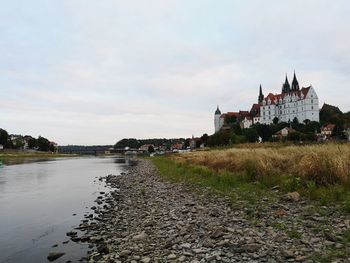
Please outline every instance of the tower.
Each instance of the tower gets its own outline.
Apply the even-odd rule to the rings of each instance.
[[[262,87],[260,83],[259,95],[258,99],[258,103],[261,104],[263,102],[264,98],[264,96],[262,92]]]
[[[286,73],[286,77],[285,82],[282,87],[282,94],[284,93],[288,93],[292,90],[290,90],[290,86],[287,75]]]
[[[214,121],[215,133],[219,131],[221,127],[220,126],[220,120],[221,112],[218,106],[217,107],[217,108],[215,112],[214,119]]]
[[[298,91],[300,90],[298,81],[297,80],[296,75],[294,70],[294,75],[292,83],[292,86],[291,90],[294,91]]]

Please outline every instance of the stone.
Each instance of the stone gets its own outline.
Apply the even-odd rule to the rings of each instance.
[[[77,232],[73,231],[70,231],[65,234],[68,236],[73,237],[77,235]]]
[[[56,260],[66,254],[62,252],[50,252],[48,256],[47,257],[48,261],[50,261],[51,262]]]
[[[242,249],[247,252],[249,253],[253,253],[259,251],[261,247],[261,245],[257,244],[247,244],[243,246],[242,245]]]
[[[282,254],[286,259],[293,258],[294,258],[295,255],[294,254],[291,250],[284,250],[283,249]]]
[[[298,202],[300,199],[300,194],[297,192],[292,192],[288,193],[282,198],[287,201]]]
[[[124,257],[130,255],[132,252],[129,250],[122,250],[119,255],[121,256],[119,257]]]
[[[189,243],[184,243],[180,245],[180,247],[186,249],[190,249],[191,248],[191,244]]]
[[[136,241],[141,241],[146,239],[147,237],[147,235],[144,231],[140,233],[139,234],[134,236],[132,239]]]
[[[140,262],[145,263],[149,263],[151,260],[151,258],[147,257],[143,257],[140,261]]]

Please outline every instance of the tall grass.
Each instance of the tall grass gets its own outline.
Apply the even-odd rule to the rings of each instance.
[[[276,147],[258,147],[236,148],[196,152],[173,156],[172,159],[178,162],[186,164],[193,164],[207,167],[216,171],[245,172],[253,180],[265,177],[294,176],[306,181],[313,181],[316,185],[343,184],[348,184],[350,171],[350,144],[325,144],[321,145],[296,146]]]

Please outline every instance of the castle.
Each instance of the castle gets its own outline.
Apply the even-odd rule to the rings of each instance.
[[[291,84],[289,83],[287,75],[285,81],[282,86],[282,90],[280,94],[276,94],[270,93],[265,97],[263,93],[261,84],[259,89],[258,103],[253,104],[250,111],[245,111],[221,113],[219,107],[217,107],[214,117],[215,132],[216,132],[225,127],[225,119],[231,117],[235,119],[240,123],[242,128],[250,128],[254,123],[267,124],[271,124],[275,121],[282,122],[291,122],[296,118],[301,123],[307,120],[319,122],[319,106],[318,97],[313,87],[312,86],[300,88],[294,71],[294,76]]]

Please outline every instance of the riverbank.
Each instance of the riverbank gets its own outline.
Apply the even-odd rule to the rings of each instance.
[[[21,152],[17,151],[19,152],[1,152],[0,155],[0,163],[9,165],[12,164],[16,164],[34,162],[44,160],[48,160],[56,158],[62,158],[79,157],[79,155],[75,154],[60,154],[56,153],[36,152]]]
[[[253,206],[237,197],[237,206],[233,205],[232,199],[217,193],[208,185],[195,185],[185,180],[175,180],[163,174],[165,170],[159,172],[150,160],[140,160],[137,166],[131,168],[127,174],[100,178],[113,188],[112,192],[102,194],[97,200],[98,205],[91,209],[95,212],[86,216],[79,229],[84,231],[83,235],[74,239],[90,242],[89,262],[254,262],[329,262],[336,259],[336,262],[349,262],[350,223],[349,216],[333,206],[318,206],[295,195],[284,196],[278,188],[272,189],[274,198],[264,197]]]

